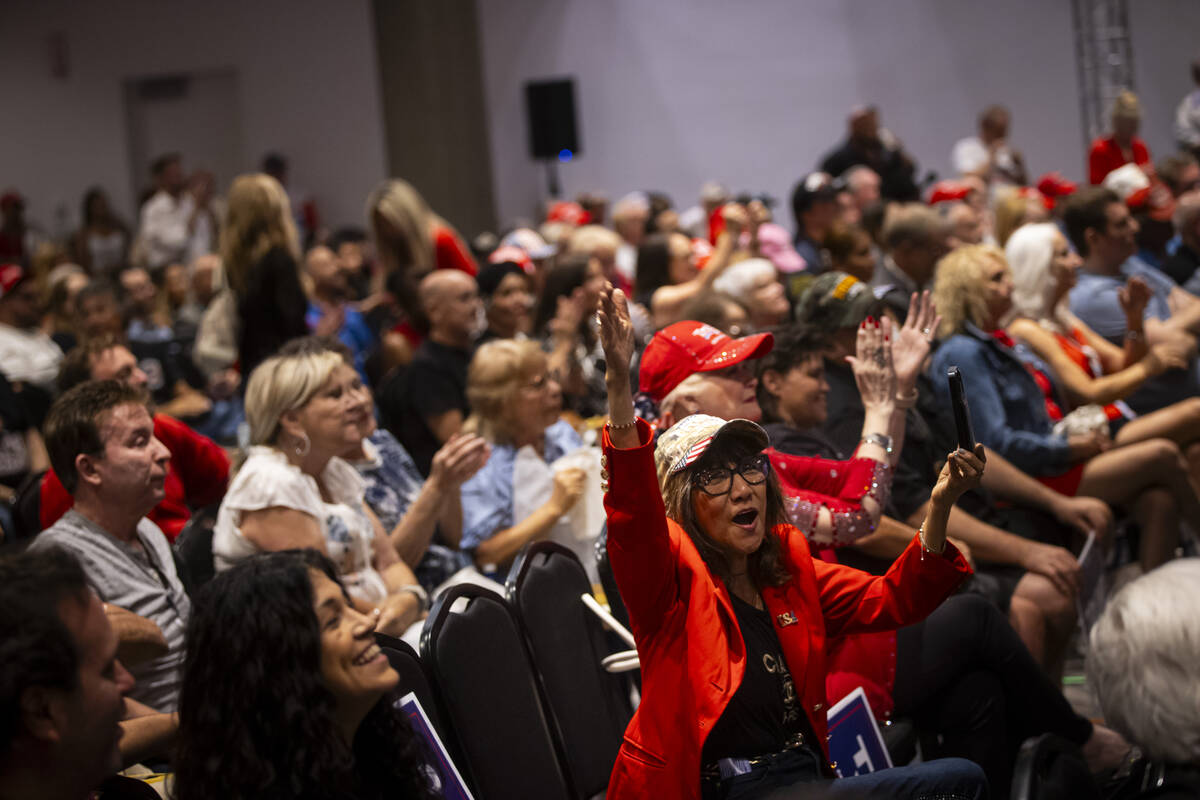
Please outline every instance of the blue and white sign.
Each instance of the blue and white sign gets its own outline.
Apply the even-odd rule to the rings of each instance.
[[[893,766],[889,755],[863,689],[859,686],[830,709],[827,716],[828,724],[830,759],[835,762],[838,775],[843,778],[870,773]]]
[[[424,739],[431,761],[426,764],[426,770],[437,794],[447,800],[473,800],[473,797],[428,718],[415,694],[410,692],[398,700],[396,704],[405,714],[414,731]]]

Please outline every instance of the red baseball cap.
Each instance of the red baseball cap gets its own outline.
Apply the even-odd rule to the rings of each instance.
[[[656,333],[642,355],[639,371],[639,389],[657,403],[692,374],[719,370],[766,355],[773,348],[773,336],[769,333],[762,333],[734,339],[713,326],[692,320],[687,320],[672,324]]]
[[[1068,196],[1076,192],[1078,188],[1077,184],[1067,179],[1060,172],[1053,172],[1042,175],[1037,182],[1036,187],[1045,198],[1048,209],[1054,208],[1059,198]]]
[[[546,221],[567,223],[576,226],[581,226],[590,223],[591,215],[578,203],[571,201],[561,201],[553,203],[548,210]]]
[[[27,276],[24,270],[19,264],[13,263],[0,265],[0,297],[3,297],[16,288]]]
[[[534,265],[528,253],[521,248],[514,245],[508,245],[499,247],[489,255],[489,263],[496,264],[508,262],[517,264],[525,273],[530,274],[534,272]]]
[[[931,206],[943,202],[963,201],[969,195],[972,189],[971,185],[963,181],[948,179],[937,182],[932,186],[928,201]]]

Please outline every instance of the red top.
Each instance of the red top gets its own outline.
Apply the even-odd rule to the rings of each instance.
[[[164,488],[164,498],[147,516],[173,542],[190,519],[191,508],[201,508],[220,501],[227,487],[230,463],[225,451],[213,441],[195,432],[185,424],[168,416],[157,414],[153,417],[155,435],[171,453]],[[40,494],[40,521],[43,529],[50,527],[73,506],[74,501],[52,469],[43,476]]]
[[[745,660],[744,644],[725,584],[712,575],[688,535],[676,522],[667,519],[656,476],[650,425],[639,419],[640,446],[626,450],[615,449],[605,429],[602,444],[610,485],[604,497],[608,523],[608,554],[622,598],[628,609],[642,667],[642,702],[625,732],[608,789],[607,798],[700,799],[701,752],[705,740],[743,680]],[[847,634],[894,629],[923,619],[952,592],[972,570],[949,542],[943,556],[924,556],[916,537],[883,577],[812,559],[804,536],[786,523],[769,532],[781,540],[784,562],[793,579],[783,586],[764,589],[761,593],[802,705],[827,760],[826,639]]]
[[[1092,142],[1089,154],[1089,180],[1092,185],[1100,185],[1108,174],[1129,162],[1113,136],[1103,138],[1098,138]],[[1133,163],[1141,165],[1150,163],[1150,156],[1145,142],[1138,137],[1133,137],[1131,144]]]
[[[1103,374],[1098,355],[1088,343],[1082,331],[1078,328],[1074,328],[1066,335],[1056,332],[1055,337],[1060,347],[1069,358],[1077,365],[1091,378],[1096,378]],[[1106,415],[1110,421],[1126,417],[1122,408],[1113,402],[1104,407]]]
[[[435,224],[434,231],[435,265],[437,269],[457,269],[474,277],[478,271],[477,264],[460,238],[450,227],[439,224]]]

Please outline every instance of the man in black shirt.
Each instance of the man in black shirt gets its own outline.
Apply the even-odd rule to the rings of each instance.
[[[836,178],[854,166],[862,164],[869,167],[877,173],[881,180],[881,195],[887,199],[907,202],[917,200],[920,194],[914,181],[915,163],[891,133],[880,127],[877,108],[871,106],[854,109],[849,118],[849,134],[847,140],[839,147],[827,155],[821,163],[820,169]]]
[[[424,277],[419,286],[419,300],[430,325],[429,335],[420,345],[408,367],[389,377],[381,388],[380,405],[384,423],[410,453],[422,475],[428,476],[433,456],[441,446],[460,430],[469,410],[466,394],[467,374],[473,338],[478,326],[481,307],[475,279],[458,270],[437,270]]]

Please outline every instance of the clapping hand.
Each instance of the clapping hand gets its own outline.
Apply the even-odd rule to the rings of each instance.
[[[860,326],[857,333],[856,356],[847,356],[846,360],[852,367],[864,407],[868,410],[876,409],[890,412],[894,407],[897,384],[891,345],[891,319],[886,317],[879,319],[869,317]]]
[[[891,348],[898,392],[903,395],[910,395],[914,388],[917,377],[922,371],[941,320],[929,292],[911,294],[906,320],[894,338]]]
[[[1142,319],[1146,307],[1152,296],[1152,292],[1149,286],[1141,276],[1132,276],[1118,292],[1118,298],[1122,309],[1129,320]]]

